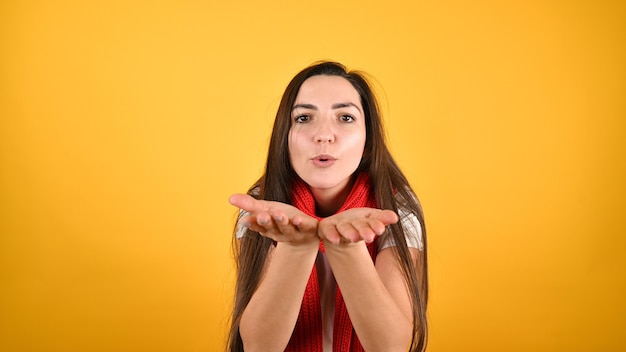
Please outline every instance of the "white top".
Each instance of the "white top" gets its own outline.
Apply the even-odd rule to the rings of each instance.
[[[329,263],[325,253],[319,251],[316,261],[318,273],[322,319],[324,352],[332,352],[333,329],[336,291],[336,282]],[[400,223],[405,233],[406,242],[408,247],[423,250],[423,240],[421,227],[419,221],[415,215],[404,210],[399,210]],[[392,236],[385,236],[376,238],[378,252],[385,248],[395,246]],[[236,238],[239,239],[243,237],[247,228],[240,225],[236,233]]]

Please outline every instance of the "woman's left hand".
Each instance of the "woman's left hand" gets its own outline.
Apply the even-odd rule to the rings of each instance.
[[[353,243],[363,241],[367,243],[373,242],[376,237],[383,234],[387,225],[393,224],[398,221],[398,217],[396,213],[390,210],[385,210],[370,208],[353,208],[323,219],[319,222],[318,229],[318,235],[321,239],[326,240],[334,244],[347,243]]]

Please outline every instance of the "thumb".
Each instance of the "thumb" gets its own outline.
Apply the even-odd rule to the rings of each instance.
[[[229,197],[229,203],[234,206],[244,210],[250,212],[254,211],[256,200],[257,199],[255,199],[249,195],[245,194],[234,194]]]
[[[375,212],[370,216],[380,221],[385,225],[388,225],[397,223],[399,219],[398,215],[393,211],[391,210],[379,210]]]

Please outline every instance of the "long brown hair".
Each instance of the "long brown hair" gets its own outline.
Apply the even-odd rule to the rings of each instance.
[[[291,80],[282,97],[276,116],[270,141],[264,175],[249,189],[248,193],[259,199],[291,203],[291,192],[293,183],[297,176],[290,162],[288,151],[288,137],[292,122],[291,112],[301,85],[308,78],[318,75],[329,75],[342,77],[349,81],[359,94],[365,115],[366,127],[366,141],[364,155],[356,172],[368,172],[378,207],[382,209],[402,210],[416,215],[421,225],[423,247],[416,261],[413,260],[407,246],[403,227],[399,223],[391,225],[384,236],[392,236],[395,246],[391,247],[401,267],[412,302],[413,334],[410,351],[425,351],[427,339],[426,307],[428,295],[426,230],[421,206],[408,181],[391,155],[385,141],[385,135],[378,103],[369,83],[362,72],[346,70],[344,65],[334,62],[324,61],[313,64],[301,71]],[[272,241],[249,229],[233,247],[238,272],[236,284],[235,299],[228,344],[229,352],[243,352],[243,345],[239,332],[239,323],[244,310],[258,286]]]

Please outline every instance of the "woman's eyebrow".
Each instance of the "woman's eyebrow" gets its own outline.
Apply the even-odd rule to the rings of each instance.
[[[353,107],[357,109],[360,113],[361,111],[361,109],[355,104],[350,102],[347,102],[343,103],[337,103],[332,105],[333,110],[334,109],[337,109],[349,107]]]
[[[350,107],[356,108],[361,113],[361,109],[355,104],[350,102],[343,102],[341,103],[337,103],[332,105],[331,108],[334,109],[338,109]],[[292,111],[301,108],[313,110],[318,110],[317,106],[316,106],[312,104],[306,104],[302,103],[304,104],[297,104],[293,106]]]
[[[311,104],[297,104],[293,106],[292,111],[299,108],[309,109],[313,110],[317,110],[317,107],[315,105]]]

